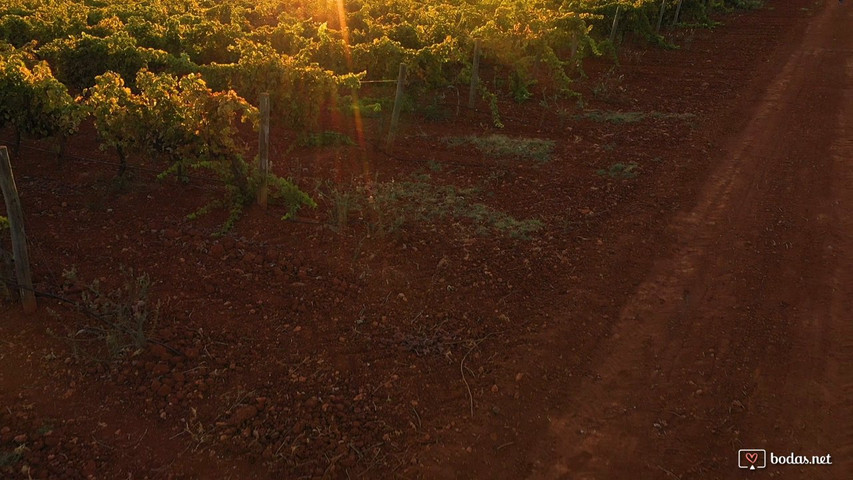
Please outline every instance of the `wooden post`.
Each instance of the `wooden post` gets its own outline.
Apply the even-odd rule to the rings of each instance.
[[[618,22],[621,6],[621,4],[617,4],[617,7],[611,29],[610,38],[611,43],[615,43],[615,39],[617,30]]]
[[[476,103],[476,99],[479,82],[479,66],[480,60],[481,40],[477,39],[475,42],[473,59],[471,77],[469,97],[469,108],[474,110]]]
[[[682,0],[678,0],[676,11],[673,20],[672,24],[673,26],[677,24],[679,19],[681,7],[682,7]]]
[[[14,180],[8,151],[5,146],[0,146],[0,184],[6,207],[11,234],[16,276],[25,313],[29,314],[36,311],[37,305],[33,289],[23,218],[22,208]]]
[[[666,7],[667,1],[668,0],[662,0],[659,15],[659,17],[656,28],[656,33],[659,33],[662,25],[662,22]]]
[[[393,107],[390,125],[386,143],[386,148],[390,151],[392,150],[394,141],[397,131],[400,113],[402,106],[404,88],[404,84],[407,72],[407,68],[405,64],[401,62],[397,82],[394,106]]]
[[[576,57],[578,52],[579,46],[579,42],[577,33],[572,33],[570,56],[571,60],[575,63],[577,63]]]
[[[259,104],[260,116],[259,141],[259,173],[261,177],[261,182],[257,194],[257,203],[263,208],[267,208],[268,186],[268,179],[270,171],[269,149],[270,109],[270,100],[269,93],[264,92],[260,94]]]

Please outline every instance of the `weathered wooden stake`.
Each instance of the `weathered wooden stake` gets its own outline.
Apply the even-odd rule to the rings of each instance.
[[[24,311],[29,314],[36,311],[37,305],[33,289],[22,209],[14,179],[7,147],[0,145],[0,184],[6,207],[12,240],[12,244],[16,275]]]
[[[401,62],[397,82],[395,98],[388,135],[386,143],[386,147],[388,151],[392,150],[394,141],[397,131],[400,113],[402,107],[404,87],[407,72],[407,68],[405,64]]]
[[[576,58],[579,47],[579,42],[578,37],[576,33],[573,33],[572,35],[570,55],[571,60],[576,63],[577,62]]]
[[[270,100],[269,93],[264,92],[260,94],[259,104],[260,116],[259,141],[259,173],[261,177],[261,182],[257,194],[257,203],[263,208],[267,208],[268,186],[268,178],[271,166],[269,158]]]
[[[681,7],[682,7],[682,0],[678,0],[678,1],[674,18],[672,24],[673,26],[677,24],[679,19]]]
[[[613,42],[614,44],[616,35],[618,23],[619,16],[621,8],[621,4],[617,4],[617,7],[612,25],[610,36],[610,40],[612,44]]]
[[[477,39],[475,42],[473,59],[471,77],[469,97],[469,108],[473,110],[476,104],[476,99],[479,83],[479,66],[480,60],[481,40]]]
[[[666,7],[667,1],[668,0],[662,0],[659,15],[659,17],[656,28],[656,32],[659,33],[662,25],[662,22]]]

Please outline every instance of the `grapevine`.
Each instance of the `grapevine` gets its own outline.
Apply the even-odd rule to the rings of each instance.
[[[23,55],[17,54],[0,55],[0,125],[9,124],[15,128],[16,138],[15,151],[19,150],[20,141],[22,136],[38,139],[54,137],[59,141],[60,151],[65,138],[74,133],[85,114],[83,110],[69,94],[65,86],[53,76],[49,65],[44,61],[28,66]]]

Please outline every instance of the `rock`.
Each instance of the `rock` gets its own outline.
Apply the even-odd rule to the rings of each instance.
[[[230,237],[226,237],[221,239],[221,244],[225,250],[225,251],[229,251],[233,249],[235,246],[235,240]]]
[[[52,430],[51,432],[47,432],[44,437],[44,443],[46,446],[51,448],[57,446],[59,443],[59,439],[55,434],[54,436]]]
[[[234,415],[231,420],[231,424],[236,425],[242,424],[244,422],[253,418],[258,414],[258,410],[256,406],[251,405],[245,407],[239,408]]]
[[[168,385],[163,384],[165,385],[161,385],[159,389],[157,390],[157,394],[163,397],[164,397],[168,396],[171,392],[171,387]]]
[[[152,373],[157,376],[162,375],[167,373],[171,370],[170,369],[169,365],[165,363],[159,363],[153,368]]]
[[[151,348],[151,353],[157,357],[161,360],[166,361],[170,358],[170,354],[164,346],[155,344]]]
[[[448,267],[450,263],[448,258],[444,257],[438,262],[437,266],[437,270],[440,270]]]

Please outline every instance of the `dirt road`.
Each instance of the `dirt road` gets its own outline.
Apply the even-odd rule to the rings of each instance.
[[[677,217],[671,228],[678,240],[671,254],[656,259],[654,269],[623,308],[612,338],[605,342],[595,362],[597,376],[567,395],[566,413],[554,419],[534,456],[533,478],[607,479],[612,478],[737,478],[737,449],[764,449],[778,455],[832,455],[833,466],[784,466],[767,464],[767,470],[788,478],[851,478],[853,443],[853,149],[853,10],[830,5],[813,19],[796,51],[787,58],[759,103],[745,110],[746,128],[726,140],[718,155],[719,166],[701,191],[697,205]]]

